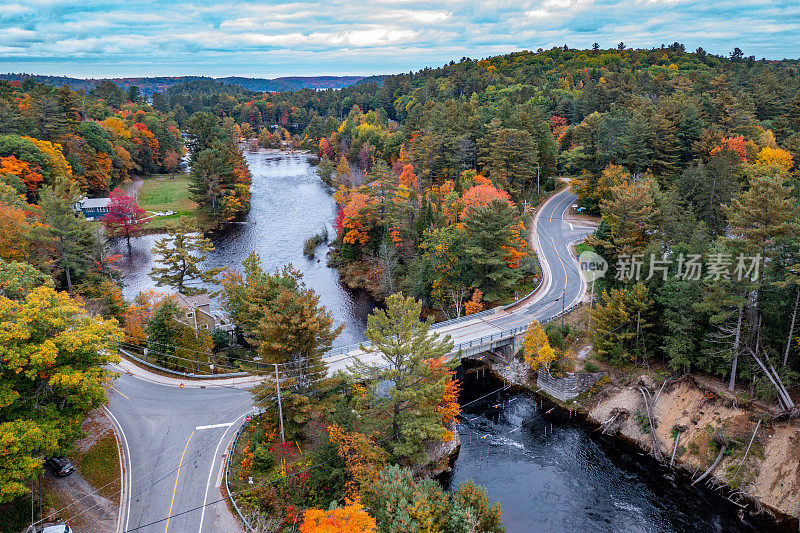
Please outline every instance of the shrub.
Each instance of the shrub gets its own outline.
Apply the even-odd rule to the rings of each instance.
[[[268,472],[275,466],[275,459],[269,450],[269,449],[262,445],[258,445],[254,450],[253,464],[256,469],[263,472]]]
[[[323,243],[327,243],[329,239],[328,231],[326,226],[323,226],[320,232],[310,237],[305,241],[303,253],[308,259],[313,259],[315,255],[315,251],[318,246]]]

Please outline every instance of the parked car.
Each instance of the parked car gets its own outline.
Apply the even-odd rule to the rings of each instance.
[[[46,459],[46,463],[57,477],[64,477],[70,474],[74,471],[74,467],[67,457],[63,456],[54,456]]]
[[[64,524],[55,524],[53,525],[48,525],[36,530],[36,533],[76,533],[70,527]]]

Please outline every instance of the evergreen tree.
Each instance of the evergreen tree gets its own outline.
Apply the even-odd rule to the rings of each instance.
[[[646,331],[651,325],[649,317],[653,304],[648,290],[641,282],[629,287],[604,292],[601,298],[602,302],[592,311],[592,321],[593,329],[591,333],[594,350],[599,356],[613,364],[618,365],[632,362],[644,352]]]
[[[37,229],[37,239],[43,241],[51,254],[51,269],[57,273],[63,273],[68,292],[72,292],[73,282],[83,277],[86,273],[93,253],[99,246],[96,232],[82,214],[76,214],[73,207],[82,196],[77,184],[67,178],[58,177],[52,187],[44,187],[41,191],[39,204],[41,208],[42,218],[47,225]]]
[[[509,262],[509,252],[520,248],[518,228],[521,220],[517,211],[506,202],[496,199],[489,207],[470,207],[463,220],[466,236],[464,248],[465,255],[470,260],[469,272],[470,286],[481,289],[486,300],[496,301],[505,293],[512,291],[522,274],[521,270]]]
[[[173,288],[178,292],[186,294],[196,294],[208,291],[204,288],[189,285],[199,283],[215,283],[215,276],[225,269],[219,268],[203,269],[201,265],[205,260],[208,253],[214,250],[213,244],[199,232],[194,224],[187,219],[183,219],[177,224],[167,228],[167,237],[157,240],[151,252],[155,257],[154,261],[162,266],[153,266],[149,276],[156,282],[156,286],[168,286]]]
[[[368,319],[366,336],[372,344],[361,348],[367,353],[366,358],[377,355],[377,361],[368,363],[357,358],[349,369],[356,375],[365,377],[371,384],[368,393],[368,411],[380,413],[377,424],[385,424],[387,420],[391,425],[389,446],[395,459],[413,465],[426,461],[425,442],[442,440],[449,430],[443,425],[441,413],[438,408],[447,391],[451,373],[432,363],[446,359],[453,345],[448,336],[442,339],[438,334],[428,334],[433,317],[420,322],[421,303],[397,293],[386,298],[386,309],[377,309]]]

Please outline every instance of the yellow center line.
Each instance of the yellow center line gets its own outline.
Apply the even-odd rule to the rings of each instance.
[[[169,510],[168,516],[165,527],[165,533],[166,533],[168,529],[175,498],[177,488],[183,460],[189,444],[193,436],[194,431],[192,431],[181,456],[177,472],[175,484],[173,489],[172,498]]]
[[[112,385],[111,384],[111,388],[118,393],[127,399],[131,400],[130,399],[128,396],[121,392]]]

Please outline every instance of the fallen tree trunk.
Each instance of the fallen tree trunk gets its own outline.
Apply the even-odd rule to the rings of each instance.
[[[700,477],[693,481],[691,485],[693,486],[703,480],[717,467],[721,460],[724,454],[727,449],[727,444],[723,444],[717,457],[713,463]]]
[[[650,432],[653,443],[653,449],[652,451],[654,456],[658,461],[663,462],[663,457],[656,433],[655,421],[650,408],[647,398],[649,393],[642,387],[638,390],[640,390],[644,400],[645,408],[648,418],[650,426]]]
[[[780,402],[786,411],[791,411],[795,406],[793,402],[786,392],[784,388],[779,384],[781,381],[779,376],[773,375],[770,371],[752,349],[748,348],[748,350],[751,355],[764,372],[777,391],[779,396]]]
[[[674,447],[671,458],[670,462],[670,466],[672,467],[674,463],[674,461],[678,447],[679,443],[679,440],[682,432],[678,430],[675,440]]]
[[[748,455],[757,433],[761,424],[760,418],[757,423],[756,427],[752,435],[745,453],[739,466],[734,474],[733,478],[737,478],[736,477],[744,464]]]

